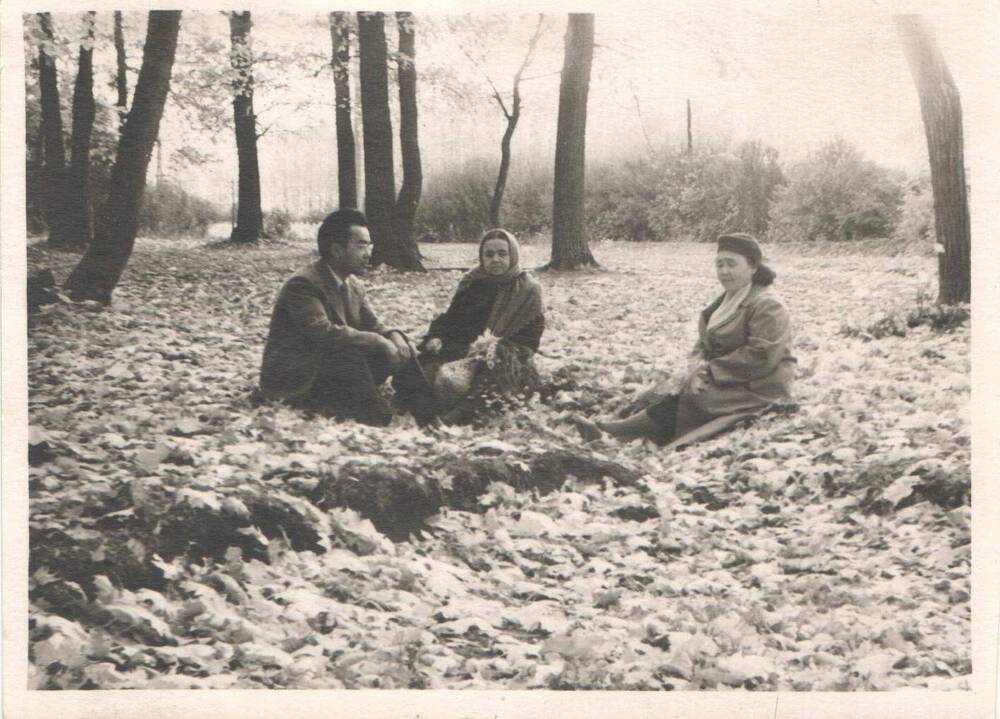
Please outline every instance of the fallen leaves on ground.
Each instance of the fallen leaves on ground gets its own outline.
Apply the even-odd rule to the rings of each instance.
[[[280,406],[250,404],[272,301],[282,280],[311,257],[308,243],[246,250],[140,241],[110,309],[45,305],[33,319],[29,340],[32,683],[47,688],[398,687],[861,690],[907,687],[964,688],[970,674],[969,545],[969,327],[940,335],[925,329],[871,343],[840,335],[841,327],[913,297],[933,268],[927,257],[793,255],[771,246],[780,291],[795,314],[800,372],[798,412],[778,413],[701,445],[668,455],[649,442],[595,445],[598,452],[643,474],[637,486],[569,479],[560,491],[541,496],[495,482],[480,499],[480,513],[443,509],[412,542],[393,543],[351,509],[318,507],[309,499],[323,477],[356,464],[407,468],[445,453],[476,452],[526,462],[549,449],[579,449],[570,414],[599,414],[678,366],[694,338],[693,318],[716,293],[709,246],[608,244],[593,248],[605,271],[539,275],[550,310],[540,366],[558,391],[484,427],[422,432],[406,417],[384,430],[313,418]],[[451,297],[458,271],[414,275],[378,272],[367,279],[370,297],[387,323],[418,334]],[[427,246],[425,252],[444,267],[472,262],[473,246]],[[63,278],[74,258],[31,247],[30,267],[52,266]],[[542,264],[546,248],[528,246],[525,265]],[[447,488],[448,475],[424,478]]]

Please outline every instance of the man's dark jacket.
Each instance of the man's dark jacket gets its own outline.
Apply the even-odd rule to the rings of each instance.
[[[366,346],[362,333],[372,332],[385,336],[390,332],[381,324],[368,303],[363,284],[352,275],[343,281],[334,274],[324,260],[320,259],[302,269],[286,281],[280,292],[271,317],[269,333],[263,356],[260,385],[264,395],[271,398],[294,399],[309,396],[320,366],[337,352],[350,347],[362,349]]]

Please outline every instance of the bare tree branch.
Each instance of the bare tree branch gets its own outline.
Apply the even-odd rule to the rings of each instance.
[[[647,147],[651,154],[655,152],[643,122],[640,107],[639,99],[632,80],[629,80],[629,86],[632,96],[639,125],[645,140]]]
[[[535,30],[529,42],[529,45],[524,58],[514,78],[514,82],[515,94],[522,79],[523,74],[532,61],[540,37],[544,29],[544,14],[539,13],[538,22]]]
[[[522,78],[522,82],[526,82],[534,80],[553,76],[561,74],[561,70],[555,71],[538,75]]]
[[[465,46],[459,43],[459,47],[463,53],[476,68],[480,70],[492,89],[492,96],[497,102],[506,118],[510,118],[510,114],[497,88],[492,79],[479,61],[475,59]]]

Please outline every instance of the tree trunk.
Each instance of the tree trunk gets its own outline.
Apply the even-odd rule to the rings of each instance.
[[[72,110],[71,155],[65,201],[70,215],[63,228],[68,234],[57,243],[50,235],[51,243],[83,250],[90,243],[93,233],[93,221],[89,182],[91,138],[96,114],[93,83],[93,50],[95,38],[95,12],[91,11],[86,14],[84,35],[79,49],[78,68],[74,89]]]
[[[57,73],[54,54],[50,54],[54,48],[54,39],[50,13],[38,13],[38,20],[43,40],[39,48],[39,74],[41,131],[44,139],[45,165],[65,166],[65,149],[63,143],[63,133]]]
[[[119,120],[118,129],[120,136],[128,110],[127,67],[122,15],[122,11],[114,11],[114,41],[116,52],[116,72],[115,85],[117,93],[116,106]]]
[[[692,154],[693,150],[692,121],[691,101],[687,98],[686,105],[686,122],[687,144],[687,154]]]
[[[411,12],[396,12],[399,40],[397,67],[397,75],[400,110],[400,141],[403,176],[401,187],[395,205],[394,226],[396,262],[390,264],[401,269],[424,270],[413,231],[414,220],[422,189],[422,171],[418,136],[417,77],[415,62],[415,22]]]
[[[65,248],[70,246],[72,211],[69,199],[69,170],[66,164],[66,159],[56,63],[54,51],[54,37],[50,13],[39,13],[37,17],[42,39],[39,49],[40,129],[43,137],[44,159],[42,172],[43,202],[45,220],[49,233],[48,244],[53,247]]]
[[[590,251],[585,234],[584,211],[585,173],[585,141],[587,102],[594,44],[594,14],[570,13],[565,40],[564,62],[561,79],[556,144],[553,207],[552,253],[548,268],[559,270],[597,265]]]
[[[243,243],[253,243],[259,240],[263,232],[263,219],[257,146],[256,118],[253,107],[253,59],[251,43],[252,18],[249,11],[229,13],[231,37],[231,64],[234,74],[233,84],[234,96],[233,102],[235,135],[238,155],[238,206],[236,223],[230,239]]]
[[[388,98],[387,53],[383,12],[359,12],[357,16],[358,26],[364,160],[365,198],[365,211],[373,244],[372,265],[384,263],[394,267],[399,260],[395,251],[396,244],[393,229],[393,219],[395,204],[395,188],[392,129]]]
[[[26,164],[26,193],[27,229],[30,234],[43,234],[46,230],[45,215],[46,189],[44,173],[44,136],[40,124],[35,130],[31,143],[32,150]]]
[[[160,138],[157,138],[155,145],[156,156],[155,179],[155,185],[158,186],[163,182],[164,174],[163,167],[162,146],[162,142]]]
[[[939,302],[947,304],[971,302],[971,237],[964,160],[962,113],[959,93],[934,37],[923,23],[920,15],[895,15],[895,21],[918,92],[929,155],[935,214],[935,230],[943,251],[939,253]]]
[[[515,85],[515,91],[511,113],[507,117],[507,124],[501,142],[501,158],[494,190],[491,201],[489,223],[491,227],[500,227],[500,212],[511,160],[511,141],[519,119],[520,109],[520,98],[518,90]]]
[[[501,142],[501,160],[490,207],[490,215],[489,222],[492,228],[500,226],[500,212],[511,160],[511,141],[519,120],[521,109],[520,83],[524,72],[529,65],[542,32],[544,17],[539,15],[538,23],[522,62],[513,79],[512,98],[511,108],[509,112],[497,91],[494,96],[505,116],[507,123]]]
[[[343,12],[330,12],[330,29],[332,45],[332,66],[335,90],[335,113],[337,144],[338,178],[338,191],[339,207],[356,208],[358,204],[356,176],[356,152],[352,121],[352,113],[349,69],[350,65],[350,30],[348,22],[348,14]]]
[[[364,173],[364,137],[361,98],[360,58],[356,52],[352,64],[356,66],[351,74],[351,82],[352,96],[355,100],[352,104],[351,112],[355,151],[355,184],[358,194],[358,202],[357,207],[363,207],[365,200]]]
[[[138,229],[139,214],[148,166],[169,87],[181,15],[180,11],[150,11],[142,62],[131,109],[120,137],[115,163],[112,169],[109,198],[97,214],[93,242],[65,283],[74,300],[95,300],[108,305],[114,289],[127,265]]]

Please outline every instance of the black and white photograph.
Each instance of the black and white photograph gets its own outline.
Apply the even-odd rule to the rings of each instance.
[[[423,3],[369,9],[300,2],[221,5],[16,3],[3,9],[3,546],[5,715],[14,716],[369,716],[995,716],[998,626],[996,465],[997,233],[1000,8],[995,3],[675,2],[657,4]]]

